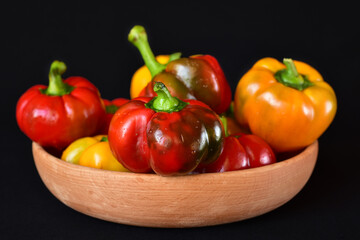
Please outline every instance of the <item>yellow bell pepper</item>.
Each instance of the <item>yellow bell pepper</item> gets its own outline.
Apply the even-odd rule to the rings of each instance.
[[[120,163],[117,160],[112,153],[106,135],[100,135],[93,137],[87,137],[81,138],[75,141],[68,146],[63,152],[61,159],[68,162],[94,168],[109,170],[118,171],[129,171]]]
[[[306,63],[289,59],[284,59],[284,64],[273,58],[263,58],[254,64],[252,68],[241,78],[237,86],[234,98],[234,112],[236,120],[244,127],[248,128],[252,133],[259,136],[269,143],[274,150],[278,152],[284,152],[298,150],[310,144],[320,137],[329,126],[334,119],[337,108],[337,102],[334,90],[323,79],[320,73],[315,69]]]
[[[147,85],[152,79],[149,69],[148,69],[145,64],[144,66],[140,67],[134,74],[131,81],[130,88],[130,95],[131,99],[138,97],[140,93]],[[164,64],[168,63],[170,59],[170,55],[160,55],[156,57],[156,59],[159,63]]]

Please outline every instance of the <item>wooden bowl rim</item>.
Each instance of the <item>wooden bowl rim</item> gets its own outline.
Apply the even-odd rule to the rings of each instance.
[[[84,214],[103,220],[129,225],[150,227],[175,228],[210,226],[238,221],[258,216],[275,209],[292,199],[305,185],[311,175],[317,160],[318,148],[318,140],[298,154],[282,161],[262,167],[218,173],[204,173],[181,176],[165,177],[152,173],[142,173],[122,172],[98,169],[78,165],[66,162],[48,153],[38,144],[34,142],[32,146],[35,164],[39,174],[46,186],[54,196],[66,205]],[[114,195],[113,189],[116,184],[121,184],[124,188]],[[280,184],[273,188],[262,188],[269,183]],[[220,205],[213,205],[209,212],[209,202],[203,198],[209,199],[209,195],[212,199],[211,203]],[[103,202],[92,201],[100,197],[106,196]],[[144,203],[144,199],[152,199],[143,205],[138,203]],[[198,210],[197,214],[192,213],[193,208]],[[81,199],[87,195],[85,203]],[[251,199],[255,195],[255,204]],[[155,206],[156,201],[162,203]],[[249,190],[249,186],[255,188]],[[291,173],[286,171],[291,169]]]
[[[63,160],[49,153],[41,146],[35,142],[32,143],[32,147],[33,153],[36,151],[43,152],[53,160],[56,164],[61,165],[65,167],[71,167],[82,171],[91,172],[102,174],[111,175],[113,176],[135,178],[140,176],[145,177],[150,180],[164,179],[169,178],[174,179],[176,178],[181,179],[212,178],[216,176],[222,177],[223,176],[231,177],[231,175],[247,174],[259,173],[263,173],[271,171],[275,169],[283,167],[285,165],[290,164],[296,161],[301,161],[304,156],[309,155],[313,153],[318,151],[318,140],[317,140],[302,150],[301,152],[294,156],[272,164],[255,168],[215,173],[202,173],[190,174],[182,176],[174,176],[166,177],[153,173],[144,173],[124,172],[108,170],[93,168],[70,163]]]

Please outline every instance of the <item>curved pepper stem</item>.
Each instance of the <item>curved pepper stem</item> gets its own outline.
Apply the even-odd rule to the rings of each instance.
[[[305,75],[303,75],[299,74],[293,61],[291,58],[285,58],[284,57],[283,62],[285,64],[286,68],[279,71],[275,73],[275,77],[277,81],[285,85],[286,86],[294,88],[301,91],[302,90],[313,85],[308,79]]]
[[[184,107],[188,105],[188,103],[183,101],[182,101],[176,97],[171,96],[170,92],[168,90],[165,85],[161,82],[156,82],[154,85],[154,90],[157,94],[157,96],[152,99],[152,100],[145,104],[146,107],[151,109],[157,112],[168,112],[168,113],[181,111]]]
[[[65,72],[67,68],[64,62],[62,62],[55,60],[51,65],[49,75],[49,83],[48,88],[42,90],[42,93],[47,95],[54,96],[60,96],[68,94],[75,88],[65,83],[64,83],[61,75]]]
[[[150,47],[147,36],[146,32],[143,26],[137,25],[131,29],[131,30],[128,36],[128,40],[138,49],[146,65],[150,72],[152,77],[165,70],[166,66],[166,65],[159,63],[156,59]],[[181,54],[182,53],[175,53],[170,55],[170,61],[175,60],[180,58]]]

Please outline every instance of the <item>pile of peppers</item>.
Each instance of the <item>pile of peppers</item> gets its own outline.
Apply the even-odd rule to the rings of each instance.
[[[155,56],[150,47],[145,29],[141,26],[133,26],[127,38],[139,51],[145,64],[134,73],[130,87],[130,99],[120,97],[110,101],[101,97],[99,90],[90,81],[83,77],[69,77],[64,80],[62,76],[66,70],[65,62],[55,61],[50,65],[49,85],[36,85],[27,90],[19,99],[16,108],[16,118],[19,128],[26,136],[66,162],[94,168],[116,171],[140,173],[153,173],[163,176],[173,176],[234,171],[263,166],[276,163],[279,155],[300,151],[318,139],[330,125],[336,115],[337,105],[335,92],[323,79],[318,71],[306,63],[286,58],[281,62],[273,58],[261,58],[239,81],[233,98],[229,84],[217,59],[210,55],[195,55],[182,58],[180,53]]]

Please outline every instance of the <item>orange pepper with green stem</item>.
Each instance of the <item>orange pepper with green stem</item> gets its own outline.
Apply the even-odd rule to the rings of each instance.
[[[254,134],[259,136],[269,143],[272,148],[277,152],[285,152],[298,150],[309,145],[321,136],[331,123],[335,116],[337,108],[337,102],[335,93],[331,86],[324,81],[320,73],[315,69],[306,63],[289,59],[284,59],[282,63],[273,58],[263,58],[254,64],[252,68],[241,78],[237,86],[234,98],[234,112],[236,119],[242,126],[247,128]]]

